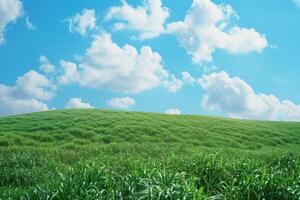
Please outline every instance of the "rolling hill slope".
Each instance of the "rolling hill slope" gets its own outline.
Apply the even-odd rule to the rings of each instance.
[[[240,120],[200,116],[152,114],[148,113],[110,111],[87,109],[60,110],[0,118],[0,199],[129,199],[267,199],[300,199],[300,123],[290,122],[273,122]]]
[[[37,113],[12,117],[0,118],[0,146],[9,146],[14,145],[23,146],[63,145],[67,143],[80,144],[88,144],[93,143],[97,144],[120,143],[160,143],[190,145],[222,148],[225,147],[233,147],[243,149],[257,149],[267,147],[286,147],[300,144],[300,123],[286,122],[274,122],[252,121],[196,116],[185,116],[128,112],[121,112],[97,110],[84,110],[72,110],[54,111]]]

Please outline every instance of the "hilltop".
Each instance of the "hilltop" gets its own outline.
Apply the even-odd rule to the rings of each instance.
[[[99,145],[113,143],[162,143],[171,144],[192,145],[196,147],[205,147],[251,149],[256,149],[272,147],[279,147],[283,148],[300,144],[300,123],[290,122],[277,122],[253,121],[186,115],[171,115],[147,113],[111,111],[88,109],[79,109],[77,110],[62,110],[36,113],[10,117],[0,118],[0,146],[9,146],[13,145],[22,146],[46,146],[72,144],[76,145],[93,144]]]

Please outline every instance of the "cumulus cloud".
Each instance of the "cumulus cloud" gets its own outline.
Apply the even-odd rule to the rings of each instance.
[[[133,30],[141,32],[140,33],[137,38],[141,40],[153,38],[159,35],[164,32],[164,24],[166,20],[169,16],[169,12],[167,8],[163,6],[161,0],[146,0],[145,5],[136,7],[136,8],[129,5],[126,1],[122,1],[123,5],[119,7],[111,7],[106,15],[106,20],[116,19],[122,21],[114,24],[114,29],[119,30],[128,29]]]
[[[163,81],[162,83],[165,88],[170,92],[176,92],[181,89],[184,83],[183,81],[175,77],[175,75],[168,75],[169,77],[168,79]]]
[[[137,93],[160,86],[166,87],[169,91],[174,92],[181,88],[181,81],[164,69],[162,65],[162,59],[159,53],[155,52],[148,46],[144,46],[138,51],[135,47],[128,45],[121,47],[112,41],[110,34],[103,34],[101,35],[95,36],[90,48],[87,49],[82,62],[78,67],[73,63],[62,61],[61,64],[63,73],[60,78],[60,82],[65,84],[73,82],[77,82],[83,87],[107,89],[118,92],[127,93]]]
[[[269,45],[265,36],[259,33],[253,28],[249,29],[236,26],[230,26],[231,19],[235,17],[238,18],[235,12],[230,5],[226,5],[222,4],[218,5],[214,4],[211,0],[194,0],[192,6],[186,15],[184,21],[173,22],[167,25],[167,31],[172,34],[175,34],[181,44],[193,58],[193,62],[198,63],[205,61],[212,61],[215,49],[222,49],[232,54],[246,53],[255,51],[260,52]]]
[[[29,71],[29,72],[20,77],[18,77],[14,86],[7,86],[0,83],[0,116],[11,115],[31,112],[48,110],[48,106],[43,102],[49,100],[53,97],[54,93],[53,85],[50,80],[49,80],[44,76],[34,71]]]
[[[55,71],[55,66],[51,64],[47,57],[43,55],[41,55],[39,59],[40,66],[39,69],[45,73],[47,74],[54,73]]]
[[[72,100],[71,98],[67,104],[66,108],[68,109],[81,108],[95,108],[88,103],[82,102],[81,98],[72,98]]]
[[[60,64],[62,70],[62,74],[58,79],[59,83],[62,84],[68,84],[73,83],[79,81],[80,78],[79,77],[80,75],[78,71],[77,64],[70,62],[62,60],[61,59]]]
[[[293,0],[293,1],[298,8],[300,8],[300,0]]]
[[[181,111],[177,108],[172,108],[167,110],[166,109],[165,114],[176,115],[180,115],[181,113]]]
[[[96,20],[96,15],[95,10],[91,9],[84,9],[80,15],[80,13],[76,13],[74,16],[70,17],[69,17],[65,20],[68,22],[69,30],[72,33],[78,32],[81,36],[85,36],[88,32],[88,31],[92,31],[96,29],[97,28],[96,24],[97,18]]]
[[[23,9],[22,2],[18,0],[1,0],[0,3],[0,46],[2,43],[3,45],[5,32],[7,28],[7,25],[14,22],[22,15],[23,11]]]
[[[197,82],[196,78],[193,77],[189,72],[185,71],[183,73],[182,71],[182,76],[183,82],[191,85],[195,85],[193,84]]]
[[[199,81],[201,86],[206,93],[202,100],[202,106],[207,109],[212,110],[219,110],[223,112],[228,113],[231,117],[242,118],[258,119],[275,120],[285,120],[300,121],[300,105],[295,105],[292,101],[286,100],[282,101],[273,95],[259,94],[255,93],[251,86],[243,80],[238,77],[230,77],[225,71],[218,73],[213,73],[208,75],[204,75]]]
[[[130,97],[123,97],[121,98],[114,98],[108,101],[107,102],[108,105],[113,108],[123,109],[127,109],[132,106],[135,105],[135,99],[134,99]]]
[[[54,94],[53,93],[53,86],[50,80],[48,80],[45,76],[34,71],[29,71],[24,75],[20,77],[17,78],[15,86],[11,92],[16,96],[19,96],[23,98],[35,98],[43,100],[48,100],[52,98]]]

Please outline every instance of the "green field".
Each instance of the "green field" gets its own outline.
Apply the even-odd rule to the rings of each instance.
[[[200,116],[193,116],[183,115],[179,116],[132,112],[124,112],[83,109],[76,110],[60,110],[0,118],[0,199],[106,199],[195,199],[199,200],[210,199],[245,199],[249,200],[262,199],[286,199],[291,200],[300,198],[300,123],[290,122],[271,122],[238,120]]]

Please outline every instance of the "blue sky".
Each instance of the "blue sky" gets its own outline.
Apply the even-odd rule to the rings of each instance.
[[[55,109],[86,107],[168,113],[173,114],[196,114],[217,115],[240,118],[272,120],[300,120],[300,86],[298,77],[300,73],[300,29],[298,25],[300,18],[300,2],[295,1],[267,0],[240,1],[236,0],[147,0],[143,1],[131,0],[126,1],[116,0],[79,0],[75,2],[70,0],[55,1],[9,0],[0,0],[0,116]]]

